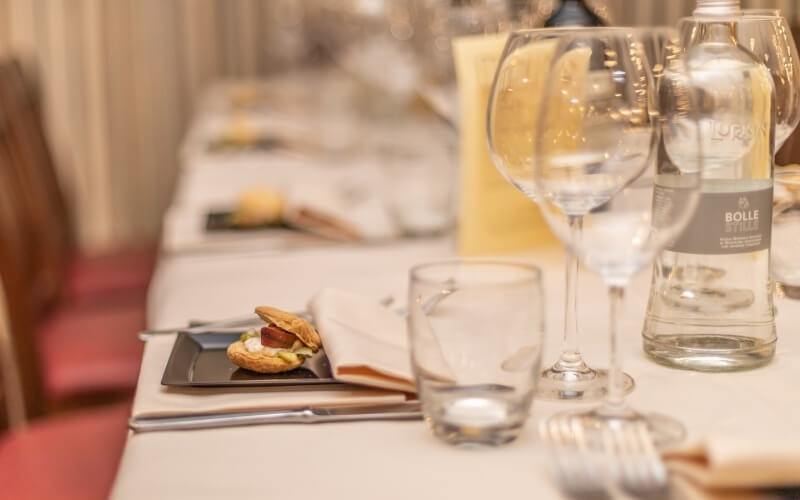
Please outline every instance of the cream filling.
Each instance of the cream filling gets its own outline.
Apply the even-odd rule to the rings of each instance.
[[[248,337],[244,342],[245,347],[248,352],[255,353],[259,352],[267,354],[271,356],[277,356],[277,352],[284,351],[287,349],[278,348],[274,348],[262,345],[261,342],[260,337]]]
[[[284,348],[274,348],[262,345],[261,342],[260,332],[254,329],[250,329],[246,334],[246,337],[243,341],[245,349],[249,352],[254,353],[263,353],[272,356],[278,356],[278,352],[291,352],[306,357],[310,357],[313,355],[313,351],[298,340],[295,341],[292,347],[288,349]]]

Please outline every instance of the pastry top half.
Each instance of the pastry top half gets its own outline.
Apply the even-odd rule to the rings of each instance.
[[[269,306],[260,306],[255,309],[257,315],[268,324],[274,325],[286,331],[294,334],[303,343],[314,351],[318,350],[321,345],[321,338],[312,325],[305,320],[295,315]]]

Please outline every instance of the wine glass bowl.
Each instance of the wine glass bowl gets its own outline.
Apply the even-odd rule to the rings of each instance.
[[[490,154],[499,172],[511,183],[530,198],[535,196],[533,185],[533,149],[542,93],[556,41],[549,36],[554,30],[520,30],[510,35],[497,68],[487,111],[487,134]]]
[[[592,267],[608,270],[631,265],[633,256],[646,260],[652,258],[662,239],[673,235],[648,231],[653,225],[654,214],[637,209],[652,202],[655,171],[651,160],[659,137],[659,118],[654,111],[654,83],[642,45],[611,31],[606,37],[601,33],[587,33],[588,41],[577,34],[557,57],[581,62],[580,68],[572,68],[568,77],[553,72],[543,98],[542,124],[535,150],[537,155],[534,169],[541,207],[557,236],[574,251],[595,263]],[[584,214],[582,234],[575,234],[570,230],[568,218],[577,214]],[[630,241],[630,251],[620,253],[616,237]]]

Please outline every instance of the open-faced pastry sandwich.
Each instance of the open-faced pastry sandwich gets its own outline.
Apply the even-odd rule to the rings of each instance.
[[[260,330],[252,329],[242,334],[239,340],[231,344],[227,350],[228,357],[237,366],[260,373],[277,373],[292,370],[300,366],[309,357],[321,347],[321,338],[312,325],[303,319],[285,311],[266,306],[259,306],[254,311],[267,323]]]

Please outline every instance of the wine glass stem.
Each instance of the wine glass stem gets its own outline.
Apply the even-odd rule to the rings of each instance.
[[[580,354],[578,344],[577,305],[577,295],[578,273],[579,266],[577,257],[569,251],[567,258],[565,272],[565,303],[563,339],[559,363],[565,367],[577,368],[583,363]],[[569,226],[574,238],[579,238],[582,230],[583,216],[570,215],[569,220]]]
[[[622,367],[621,352],[618,334],[618,321],[623,303],[624,295],[624,286],[612,285],[609,288],[609,296],[610,310],[609,319],[610,355],[608,377],[608,389],[607,396],[603,409],[605,413],[620,414],[626,412],[625,401],[625,376]]]

